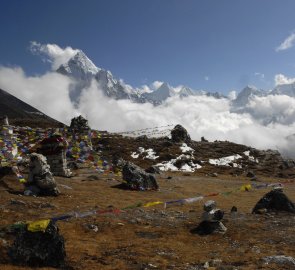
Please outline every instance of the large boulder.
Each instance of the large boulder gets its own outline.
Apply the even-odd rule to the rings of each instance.
[[[56,224],[50,222],[44,233],[41,231],[35,232],[31,232],[26,230],[26,228],[21,230],[18,234],[12,246],[9,250],[8,254],[11,259],[13,263],[20,265],[28,266],[33,267],[59,267],[64,265],[65,258],[66,256],[64,238],[59,234],[59,230]]]
[[[171,140],[174,142],[178,143],[183,142],[187,143],[191,142],[191,139],[186,129],[180,125],[176,125],[171,131]]]
[[[295,213],[295,206],[293,202],[283,193],[282,189],[274,189],[266,194],[258,201],[253,210],[252,213],[261,213],[264,209],[268,212],[277,211],[283,211],[288,212]]]
[[[156,179],[154,175],[146,172],[138,166],[130,162],[127,162],[123,167],[122,174],[123,178],[126,182],[127,186],[131,189],[136,190],[156,190],[158,189],[158,185]]]

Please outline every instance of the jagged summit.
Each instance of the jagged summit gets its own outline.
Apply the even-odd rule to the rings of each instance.
[[[261,97],[266,95],[267,93],[264,91],[256,88],[256,87],[247,85],[241,92],[240,92],[235,100],[233,100],[232,105],[237,108],[242,107],[249,103],[250,100],[256,96]]]
[[[95,65],[85,54],[83,51],[79,50],[67,63],[61,65],[57,70],[59,73],[73,77],[76,79],[89,79],[89,77],[93,76],[98,72],[101,70],[97,67]]]

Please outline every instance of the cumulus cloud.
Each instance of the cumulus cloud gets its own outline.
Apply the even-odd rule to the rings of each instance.
[[[295,33],[291,33],[276,49],[277,52],[280,51],[286,50],[292,48],[294,46],[295,40]]]
[[[43,60],[47,62],[51,63],[52,70],[56,70],[60,65],[65,63],[79,51],[78,49],[74,49],[70,47],[62,48],[55,44],[41,44],[35,41],[31,41],[30,47],[30,51],[34,54],[41,55]]]
[[[276,74],[274,80],[275,80],[275,84],[276,86],[286,84],[291,84],[295,82],[295,78],[289,78],[282,74]]]
[[[263,124],[265,125],[269,123],[279,123],[283,125],[291,125],[295,123],[295,99],[285,95],[269,95],[264,97],[253,97],[250,101],[246,108],[250,111],[252,116]]]

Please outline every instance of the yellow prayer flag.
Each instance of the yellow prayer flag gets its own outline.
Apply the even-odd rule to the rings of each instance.
[[[45,232],[46,229],[50,222],[50,219],[46,219],[48,220],[43,220],[32,222],[29,223],[27,227],[27,230],[32,232],[36,232],[41,231]]]
[[[155,201],[157,202],[152,202],[144,204],[143,207],[148,207],[160,204],[163,204],[163,202],[159,201]]]
[[[251,184],[249,184],[241,186],[240,190],[243,191],[250,191],[252,187]]]

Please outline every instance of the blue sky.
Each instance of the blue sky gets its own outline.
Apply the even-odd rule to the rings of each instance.
[[[115,76],[134,86],[151,83],[156,80],[165,81],[174,86],[181,84],[194,88],[226,93],[230,90],[239,90],[248,84],[266,89],[274,87],[274,75],[281,73],[289,77],[295,77],[295,46],[277,52],[276,48],[289,36],[295,32],[295,1],[291,0],[168,0],[83,0],[57,0],[43,1],[1,0],[0,31],[1,35],[0,50],[0,66],[21,66],[28,75],[41,74],[50,69],[49,65],[42,62],[40,58],[31,54],[28,48],[31,40],[44,44],[48,43],[82,49],[97,66],[111,70]]]

